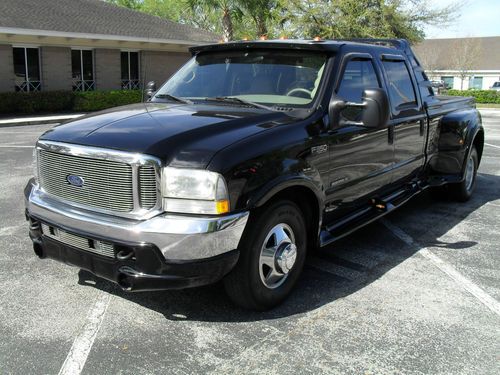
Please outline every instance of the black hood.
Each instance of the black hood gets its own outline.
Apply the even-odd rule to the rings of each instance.
[[[112,109],[83,117],[57,126],[43,134],[41,139],[148,154],[159,158],[166,164],[182,167],[205,168],[216,152],[242,139],[278,125],[290,122],[294,119],[281,112],[273,112],[263,109],[224,105],[194,105],[155,103],[142,103]]]

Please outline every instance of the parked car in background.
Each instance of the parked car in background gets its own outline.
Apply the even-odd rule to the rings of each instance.
[[[500,81],[496,81],[490,88],[491,90],[495,90],[500,91]]]
[[[434,88],[440,89],[445,88],[445,82],[442,80],[435,80],[431,81],[431,86]]]
[[[85,269],[120,285],[126,291],[184,288],[207,284],[223,279],[227,293],[238,304],[249,309],[266,310],[284,301],[298,281],[309,250],[326,246],[396,209],[425,188],[443,189],[460,202],[471,198],[483,149],[484,131],[473,98],[436,96],[424,71],[405,40],[371,40],[247,41],[192,47],[193,58],[157,90],[153,82],[149,87],[151,97],[148,102],[106,110],[55,127],[41,136],[35,148],[35,175],[25,188],[26,212],[35,254],[41,258],[50,258]]]

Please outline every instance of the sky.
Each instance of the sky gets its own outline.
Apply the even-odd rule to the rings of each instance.
[[[426,38],[445,38],[477,36],[477,37],[490,36],[500,36],[500,0],[467,0],[461,10],[460,15],[454,24],[447,28],[430,26],[425,29],[426,34]],[[433,0],[428,3],[438,7],[445,6],[451,3],[456,3],[458,0]]]

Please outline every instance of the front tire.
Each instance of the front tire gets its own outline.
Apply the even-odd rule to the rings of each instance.
[[[239,246],[240,257],[236,266],[224,279],[225,289],[230,298],[238,305],[245,308],[259,311],[271,309],[284,301],[291,292],[299,277],[303,268],[306,256],[307,242],[306,224],[301,210],[291,201],[282,200],[273,203],[254,216],[248,224]]]

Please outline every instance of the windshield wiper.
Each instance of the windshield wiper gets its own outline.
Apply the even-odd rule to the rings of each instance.
[[[182,98],[174,96],[170,94],[158,94],[153,97],[155,98],[162,99],[166,99],[177,102],[187,104],[193,104],[193,102],[187,99]]]
[[[232,103],[241,105],[252,106],[250,107],[265,109],[271,111],[275,111],[277,110],[268,106],[250,101],[249,101],[235,97],[226,96],[222,96],[220,97],[208,97],[203,100],[208,101],[212,101],[219,102]]]

